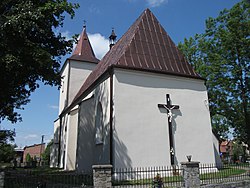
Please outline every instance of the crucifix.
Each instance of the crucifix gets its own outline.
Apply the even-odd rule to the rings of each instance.
[[[86,28],[86,20],[83,20],[83,27]]]
[[[170,149],[170,153],[171,165],[174,165],[174,158],[175,154],[174,147],[173,139],[172,126],[172,116],[173,118],[172,110],[175,109],[179,109],[179,105],[171,105],[170,96],[171,95],[167,94],[166,95],[167,104],[158,104],[158,107],[161,108],[165,108],[167,111],[168,120],[169,132],[169,137]]]

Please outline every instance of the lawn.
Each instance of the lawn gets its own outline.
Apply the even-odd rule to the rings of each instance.
[[[230,167],[228,167],[223,169],[218,171],[219,172],[209,173],[205,173],[200,175],[200,178],[201,180],[221,178],[226,178],[234,176],[241,175],[247,172],[247,170],[246,169],[242,169]]]
[[[225,178],[247,176],[247,174],[246,173],[250,170],[246,170],[250,167],[248,166],[233,166],[231,165],[217,171],[218,172],[200,174],[200,179],[202,180],[217,179],[221,179]],[[153,178],[146,178],[144,179],[127,180],[115,181],[112,183],[115,185],[141,185],[152,184],[153,182]],[[176,176],[174,176],[162,177],[162,182],[164,182],[164,184],[171,184],[169,185],[179,182],[183,182],[183,177],[180,175]]]

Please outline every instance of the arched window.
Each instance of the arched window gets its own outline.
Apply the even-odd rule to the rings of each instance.
[[[96,133],[95,137],[96,141],[96,144],[101,144],[103,143],[104,131],[103,113],[103,111],[101,103],[99,102],[97,106],[96,114],[95,119],[95,123]]]

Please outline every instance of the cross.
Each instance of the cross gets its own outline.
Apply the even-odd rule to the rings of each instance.
[[[86,20],[83,20],[83,27],[86,28]]]
[[[179,105],[171,105],[170,96],[171,95],[167,94],[166,95],[167,104],[158,104],[158,107],[161,108],[165,108],[167,111],[168,118],[169,132],[169,137],[170,149],[170,153],[171,165],[174,165],[174,156],[175,156],[173,140],[172,125],[172,115],[173,117],[172,110],[175,109],[179,109]]]

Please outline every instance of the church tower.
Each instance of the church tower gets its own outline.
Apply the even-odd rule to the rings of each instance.
[[[86,25],[84,25],[83,30],[81,34],[77,44],[74,51],[71,56],[65,62],[62,68],[61,73],[62,78],[61,85],[60,93],[59,110],[59,114],[70,104],[79,90],[82,84],[95,67],[99,61],[95,56],[94,52],[90,43],[86,30]]]
[[[51,167],[63,167],[68,170],[74,170],[74,165],[64,165],[70,163],[67,161],[74,161],[75,159],[77,132],[78,111],[77,107],[73,109],[68,113],[62,116],[62,112],[69,106],[75,97],[81,86],[92,71],[95,68],[99,61],[95,56],[95,55],[89,40],[86,29],[86,25],[84,25],[83,30],[74,51],[71,56],[67,59],[62,67],[61,72],[61,76],[62,78],[61,83],[59,105],[59,117],[54,123],[54,142],[51,157]]]

